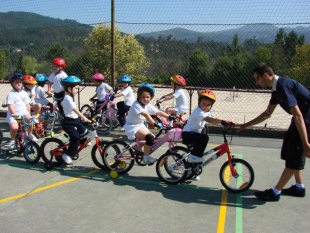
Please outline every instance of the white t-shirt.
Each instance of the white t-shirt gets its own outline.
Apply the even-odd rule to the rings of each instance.
[[[186,125],[184,126],[183,131],[201,133],[201,132],[204,127],[206,123],[203,119],[206,117],[214,118],[211,112],[204,112],[198,105],[193,111],[190,116],[188,120]]]
[[[65,116],[66,117],[74,119],[77,119],[78,117],[78,115],[72,110],[77,107],[76,106],[75,102],[74,102],[72,97],[69,95],[65,95],[65,96],[62,102],[61,103],[61,104],[63,107],[64,112]]]
[[[105,83],[100,84],[99,86],[97,86],[96,90],[98,101],[104,101],[105,99],[106,94],[112,89],[112,87]]]
[[[122,88],[122,91],[121,91],[124,96],[124,104],[127,106],[131,106],[135,100],[134,94],[132,88],[129,86],[125,88]]]
[[[30,99],[27,93],[23,90],[22,90],[19,92],[18,92],[14,89],[10,91],[6,98],[6,104],[11,104],[13,105],[15,110],[15,114],[22,115],[29,115],[29,113],[26,105],[30,103]],[[12,117],[12,114],[8,108],[7,115],[7,117]]]
[[[34,101],[37,103],[39,103],[45,106],[45,104],[46,106],[49,102],[46,97],[47,97],[47,96],[43,87],[39,86],[37,86],[33,88],[35,91],[35,97]]]
[[[143,107],[138,101],[134,101],[128,112],[128,114],[126,120],[126,125],[133,125],[144,124],[145,120],[146,121],[145,117],[141,115],[142,112],[146,112],[150,114],[150,115],[154,115],[157,114],[158,111],[159,110],[150,104],[148,104]]]
[[[173,94],[174,98],[175,96],[176,102],[175,108],[176,108],[179,115],[187,111],[188,107],[188,103],[186,95],[182,88],[180,88],[176,90]]]
[[[33,97],[31,96],[35,96],[35,86],[30,90],[26,89],[28,88],[22,87],[22,91],[23,90],[26,92],[30,99]]]
[[[62,79],[68,76],[64,71],[60,71],[59,73],[54,73],[56,72],[50,73],[52,74],[48,77],[48,81],[53,84],[53,88],[55,93],[59,93],[63,91],[64,91],[64,89],[60,82]]]

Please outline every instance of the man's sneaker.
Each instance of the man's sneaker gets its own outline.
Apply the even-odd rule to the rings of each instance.
[[[32,133],[28,135],[28,139],[32,141],[37,142],[38,140]]]
[[[299,189],[295,186],[297,185],[292,185],[291,187],[286,189],[282,189],[281,194],[289,196],[300,197],[305,197],[306,193],[305,191],[305,187],[304,189]]]
[[[63,153],[62,158],[67,165],[72,165],[73,163],[72,159],[70,158],[71,157],[66,154],[64,154]]]
[[[190,154],[188,157],[188,162],[191,163],[200,163],[204,162],[204,159],[201,157],[200,157],[193,155]]]
[[[257,198],[261,200],[273,202],[281,200],[280,199],[280,194],[276,195],[273,191],[272,189],[268,189],[264,191],[259,191],[254,193],[254,194]]]
[[[147,165],[153,165],[157,160],[157,159],[150,156],[144,156],[143,159],[143,163]]]
[[[0,148],[3,150],[14,150],[15,149],[15,145],[16,145],[14,140],[11,140],[9,141]]]

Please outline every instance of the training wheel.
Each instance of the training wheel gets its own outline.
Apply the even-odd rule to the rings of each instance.
[[[54,168],[54,164],[50,162],[46,162],[45,164],[44,162],[44,166],[46,170],[50,171]]]
[[[109,174],[112,179],[116,179],[118,176],[119,175],[117,171],[113,170],[111,170]]]
[[[127,165],[124,161],[121,161],[118,166],[119,168],[124,169],[128,166]]]
[[[55,135],[54,131],[51,131],[50,134],[51,137],[54,137]]]
[[[77,160],[79,158],[79,154],[77,154],[71,158],[73,159],[71,160]]]

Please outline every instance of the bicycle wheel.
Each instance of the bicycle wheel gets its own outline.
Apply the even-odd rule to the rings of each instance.
[[[87,104],[86,104],[82,106],[80,110],[80,111],[87,119],[92,120],[93,117],[92,110],[91,106]]]
[[[108,169],[107,168],[104,163],[104,160],[102,156],[102,153],[100,153],[99,149],[98,149],[96,144],[95,144],[92,149],[91,152],[91,156],[92,160],[96,166],[104,170]],[[101,150],[102,152],[105,146],[109,141],[100,140],[99,144],[100,143]]]
[[[58,166],[62,164],[63,162],[62,158],[61,156],[65,153],[67,148],[65,147],[58,150],[54,154],[54,156],[51,152],[51,150],[53,150],[57,148],[59,148],[65,145],[60,139],[56,138],[46,138],[42,143],[40,147],[40,154],[42,158],[45,163],[49,164],[53,163],[54,166]]]
[[[40,159],[40,149],[39,145],[35,142],[31,141],[28,140],[25,147],[24,146],[23,154],[26,161],[31,164],[36,164]]]
[[[222,166],[219,173],[220,177],[220,180],[223,186],[229,191],[233,193],[238,193],[243,192],[249,189],[252,185],[254,181],[254,173],[253,169],[249,163],[241,159],[235,158],[232,161],[233,168],[235,169],[237,174],[236,176],[232,176],[230,168],[230,164],[228,160]]]
[[[170,152],[166,153],[159,158],[156,164],[156,172],[160,180],[168,184],[177,184],[183,181],[187,177],[187,173],[188,173],[185,169],[185,162],[182,156],[176,153]]]
[[[101,115],[101,117],[97,117],[96,120],[99,124],[97,130],[98,133],[106,133],[110,132],[110,131],[112,128],[112,123],[113,125],[111,118],[104,115]]]
[[[114,170],[120,174],[122,174],[127,172],[131,170],[133,166],[135,161],[134,159],[134,155],[132,149],[126,149],[128,148],[128,144],[122,141],[112,141],[108,143],[107,143],[103,151],[103,157],[105,166],[110,170]],[[117,159],[117,155],[121,155],[120,154],[122,155],[118,158]]]
[[[16,149],[18,154],[20,155],[22,154],[24,150],[25,140],[26,136],[25,133],[21,132],[20,132],[18,133],[17,134],[17,135],[15,139]]]
[[[3,133],[1,129],[0,130],[0,145],[2,143],[3,137]]]
[[[172,148],[171,151],[180,155],[183,157],[185,157],[190,151],[191,150],[187,148],[182,146],[176,146]],[[186,175],[185,180],[187,180],[192,179],[195,175],[194,173],[189,170],[187,172],[187,177]],[[167,168],[167,173],[171,175],[172,178],[174,178],[174,173],[170,173],[168,167],[166,163],[165,166],[166,170]],[[170,152],[169,148],[166,153],[169,153]]]

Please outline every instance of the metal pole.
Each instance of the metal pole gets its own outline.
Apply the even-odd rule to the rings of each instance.
[[[115,86],[115,0],[111,0],[111,84],[114,89]]]

